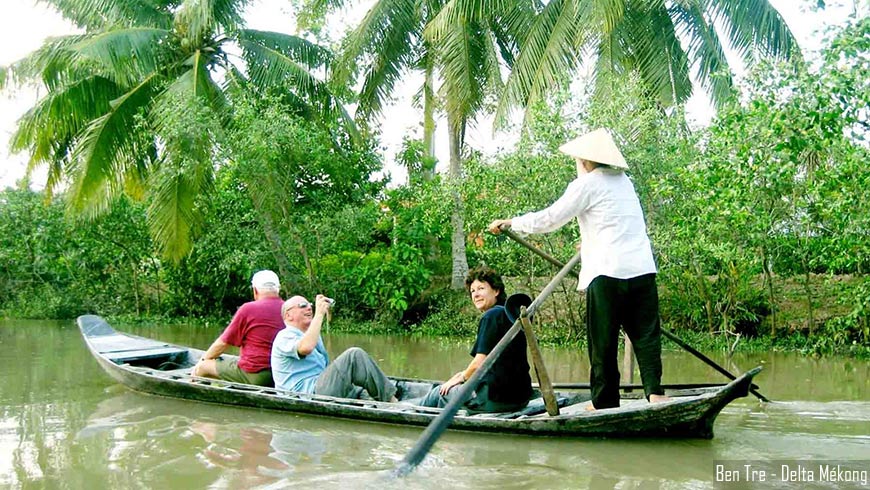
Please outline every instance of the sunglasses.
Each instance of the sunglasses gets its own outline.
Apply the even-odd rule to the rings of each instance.
[[[289,306],[287,309],[287,311],[297,307],[302,308],[306,308],[310,306],[314,306],[310,303],[306,301],[302,301],[297,304]]]

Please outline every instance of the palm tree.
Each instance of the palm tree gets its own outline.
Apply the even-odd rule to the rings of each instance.
[[[688,0],[667,2],[660,0],[553,0],[535,7],[539,12],[522,46],[498,106],[497,120],[504,121],[509,110],[517,105],[528,108],[546,97],[547,91],[567,81],[582,60],[594,62],[594,72],[600,82],[595,89],[601,91],[613,90],[608,83],[619,78],[612,76],[631,71],[639,73],[649,92],[665,107],[684,102],[692,93],[690,69],[694,68],[701,83],[718,106],[732,94],[733,81],[720,32],[724,33],[727,43],[748,63],[757,55],[781,57],[800,56],[793,36],[782,18],[767,0]],[[511,8],[514,3],[503,0],[450,0],[429,27],[436,36],[445,31],[459,19],[479,19]]]
[[[502,87],[500,67],[512,63],[519,43],[530,25],[532,10],[523,5],[517,5],[505,15],[477,21],[456,23],[441,36],[431,39],[424,35],[425,28],[442,9],[442,0],[378,0],[370,9],[360,24],[347,37],[335,72],[341,85],[347,85],[359,69],[363,70],[363,84],[359,96],[357,119],[364,122],[379,114],[396,81],[407,71],[422,70],[424,74],[422,91],[424,115],[424,166],[422,178],[427,180],[434,172],[435,159],[434,138],[436,106],[443,107],[447,114],[450,153],[449,180],[453,189],[454,209],[452,216],[452,288],[462,288],[468,267],[465,251],[464,216],[461,197],[458,190],[462,172],[461,157],[466,126],[482,108],[487,97],[497,95]],[[308,7],[315,11],[338,7],[345,3],[340,0],[314,0]],[[435,77],[441,77],[441,87],[436,90]],[[361,65],[360,60],[369,61]]]
[[[423,84],[418,93],[423,102],[424,152],[424,165],[420,178],[427,180],[434,176],[435,158],[434,140],[435,130],[435,113],[438,105],[435,93],[435,73],[436,65],[435,50],[424,38],[423,31],[442,6],[444,0],[377,0],[369,9],[360,23],[347,34],[334,66],[333,81],[339,86],[351,86],[357,76],[362,76],[362,84],[357,99],[356,119],[358,123],[366,125],[381,114],[385,104],[389,99],[397,82],[409,71],[423,71]],[[345,0],[310,0],[304,8],[313,13],[324,12],[341,7],[345,4]]]
[[[244,29],[241,13],[250,0],[47,0],[85,33],[48,40],[39,50],[3,70],[5,83],[35,80],[46,86],[47,94],[20,119],[11,143],[14,151],[30,151],[29,169],[48,164],[48,193],[68,181],[69,206],[77,214],[91,217],[105,211],[121,193],[150,198],[148,217],[151,232],[167,257],[178,260],[188,253],[203,214],[202,198],[211,191],[221,132],[230,125],[231,89],[273,90],[281,94],[284,102],[296,106],[301,115],[325,121],[342,120],[346,131],[355,134],[354,124],[327,87],[314,73],[327,70],[332,59],[329,51],[295,36]]]
[[[450,157],[449,174],[454,202],[454,207],[451,218],[452,230],[452,263],[451,288],[462,289],[468,268],[466,255],[464,223],[464,208],[459,189],[463,175],[462,151],[466,127],[483,109],[486,98],[496,96],[504,90],[500,68],[512,66],[517,47],[523,40],[528,24],[532,20],[531,11],[521,4],[501,15],[493,15],[469,21],[458,18],[456,22],[429,39],[438,47],[441,74],[443,81],[440,92],[447,113]]]
[[[607,80],[616,80],[621,72],[638,71],[648,91],[666,107],[685,101],[691,93],[690,64],[696,66],[701,83],[710,90],[715,101],[720,104],[730,95],[733,82],[715,24],[722,24],[732,46],[746,59],[760,52],[778,56],[795,54],[796,43],[783,20],[766,0],[690,0],[666,3],[660,0],[591,1],[587,0],[553,0],[549,2],[492,0],[449,0],[427,27],[426,37],[450,59],[451,54],[462,53],[477,26],[492,26],[512,35],[509,40],[519,43],[519,53],[514,62],[509,51],[501,50],[511,71],[500,97],[496,113],[496,123],[504,123],[511,108],[518,105],[530,108],[551,90],[565,83],[585,54],[594,57],[598,92],[611,90]],[[445,63],[445,83],[448,87],[447,109],[451,135],[451,177],[461,174],[460,149],[465,122],[477,109],[471,101],[476,101],[474,84],[468,74],[483,74],[488,67],[475,63],[468,57],[456,56],[457,64]],[[461,208],[457,207],[453,220],[454,286],[465,254]],[[682,47],[680,35],[688,39],[688,50]],[[529,12],[538,12],[529,24]],[[451,110],[451,101],[462,101]],[[459,26],[466,29],[464,36],[458,32]],[[450,80],[460,81],[450,88]]]

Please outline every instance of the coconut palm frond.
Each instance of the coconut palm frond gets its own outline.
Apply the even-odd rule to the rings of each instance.
[[[308,71],[308,67],[298,62],[292,57],[282,52],[255,42],[241,40],[240,44],[243,50],[243,54],[248,65],[249,78],[258,85],[266,87],[291,86],[303,93],[313,95],[320,95],[317,90],[325,90],[325,84]]]
[[[481,28],[481,32],[477,39],[479,43],[477,46],[477,55],[479,56],[481,69],[480,74],[485,77],[484,88],[489,94],[498,94],[502,92],[504,87],[504,81],[502,77],[500,62],[500,54],[509,49],[510,41],[506,39],[502,39],[506,45],[502,45],[491,30],[485,28]]]
[[[800,52],[795,39],[781,15],[771,4],[769,0],[710,0],[706,6],[714,22],[721,21],[728,38],[730,46],[740,54],[745,61],[750,61],[752,55],[755,50],[761,54],[780,58],[791,57],[800,57]]]
[[[257,85],[261,87],[289,87],[312,104],[320,108],[325,115],[339,105],[332,95],[326,83],[320,80],[309,71],[307,62],[317,60],[303,60],[304,65],[287,52],[280,50],[280,46],[263,44],[252,38],[247,37],[239,41],[249,68],[249,78]]]
[[[556,86],[567,78],[577,64],[577,46],[585,43],[585,31],[580,27],[590,12],[578,10],[579,6],[574,4],[575,0],[552,0],[544,8],[535,21],[515,62],[496,111],[496,121],[498,126],[504,124],[511,107],[519,105],[529,110],[549,87]]]
[[[258,45],[284,55],[301,63],[309,69],[328,68],[333,61],[333,54],[327,49],[297,36],[281,33],[248,29],[242,29],[238,35],[239,41]]]
[[[252,0],[208,0],[211,5],[211,14],[214,18],[216,23],[221,26],[224,32],[234,32],[243,27],[245,23],[243,15],[245,10],[252,2]]]
[[[221,139],[220,131],[229,115],[223,93],[209,76],[206,56],[196,51],[188,62],[190,68],[174,80],[155,98],[150,114],[153,126],[163,144],[160,158],[156,170],[149,175],[148,185],[152,199],[147,214],[150,229],[166,257],[177,261],[188,253],[203,219],[203,210],[196,203],[195,196],[209,195],[213,191],[215,162],[214,151]]]
[[[508,66],[512,67],[521,47],[532,28],[538,11],[532,2],[521,2],[514,5],[502,14],[489,19],[488,26],[496,40],[500,56]]]
[[[202,51],[198,51],[190,58],[190,64],[191,68],[176,79],[175,83],[168,88],[168,90],[176,90],[188,92],[194,98],[201,99],[217,114],[221,116],[225,115],[229,110],[229,104],[224,93],[211,76],[208,67],[208,56],[204,55]]]
[[[258,88],[275,88],[294,93],[293,97],[310,107],[305,111],[319,115],[316,119],[322,122],[331,120],[338,121],[355,141],[359,141],[360,135],[355,123],[339,101],[332,93],[327,83],[317,78],[308,69],[308,60],[314,65],[318,62],[325,62],[330,60],[316,57],[305,60],[306,64],[301,64],[286,52],[280,50],[281,46],[276,44],[268,45],[263,44],[253,37],[247,37],[239,41],[249,68],[249,78]],[[312,54],[324,54],[320,49],[311,51]]]
[[[204,219],[201,209],[196,204],[196,196],[203,195],[213,187],[213,173],[206,169],[204,163],[193,160],[186,160],[179,162],[163,162],[149,180],[150,202],[146,216],[149,228],[164,257],[177,262],[187,255],[191,250],[194,238]],[[201,167],[192,172],[191,167]]]
[[[211,77],[207,65],[207,57],[197,50],[188,61],[189,69],[179,75],[155,98],[150,114],[153,127],[163,138],[168,138],[167,134],[179,130],[186,132],[197,133],[201,136],[206,136],[218,128],[223,127],[228,123],[230,116],[229,104],[224,93]],[[178,120],[190,119],[182,123]],[[169,144],[166,149],[172,149]]]
[[[183,0],[174,18],[174,26],[179,37],[187,39],[194,45],[199,45],[206,39],[211,37],[219,31],[228,32],[235,32],[244,24],[242,14],[250,0]]]
[[[172,23],[172,7],[178,4],[177,0],[41,0],[56,8],[63,16],[82,28],[92,30],[121,25],[127,26],[138,25],[146,25],[168,29]]]
[[[7,83],[11,86],[23,85],[32,82],[40,82],[50,90],[76,79],[86,76],[94,72],[93,67],[78,62],[76,52],[70,48],[86,37],[82,35],[71,35],[47,39],[41,47],[6,67],[7,75]]]
[[[362,140],[362,135],[360,132],[359,128],[351,115],[347,111],[345,107],[335,99],[332,99],[332,103],[327,108],[327,115],[333,120],[337,121],[342,128],[346,131],[354,143],[360,143]]]
[[[154,28],[132,27],[111,30],[99,33],[83,40],[71,47],[76,52],[81,56],[95,61],[111,73],[121,83],[128,85],[157,70],[163,57],[163,47],[170,34],[167,30]]]
[[[681,45],[670,16],[663,6],[643,6],[626,10],[624,19],[615,29],[617,38],[624,41],[627,49],[622,52],[629,56],[616,61],[626,69],[637,71],[647,91],[664,106],[671,106],[686,101],[691,94],[692,86],[688,68],[688,59]]]
[[[495,54],[488,31],[476,23],[465,24],[459,23],[441,41],[438,48],[441,62],[441,73],[444,80],[441,91],[447,113],[454,115],[456,121],[464,123],[465,119],[472,118],[482,106],[488,79],[493,73],[497,73],[497,62],[492,59]]]
[[[79,141],[73,151],[69,171],[73,178],[70,195],[70,207],[75,213],[92,217],[104,212],[119,193],[123,191],[123,179],[134,169],[142,168],[136,163],[149,154],[142,149],[143,140],[138,133],[143,130],[137,120],[138,116],[146,112],[156,89],[156,76],[145,79],[138,85],[121,96],[111,101],[109,112],[91,121],[84,130]]]
[[[793,36],[779,14],[767,0],[684,0],[669,2],[662,0],[552,0],[544,6],[525,38],[496,113],[496,123],[503,123],[510,108],[519,105],[527,109],[549,89],[561,85],[584,54],[595,56],[596,79],[613,80],[612,75],[636,70],[644,84],[659,101],[668,105],[685,101],[691,93],[690,65],[695,67],[704,86],[710,89],[714,101],[719,105],[731,94],[732,81],[719,32],[724,32],[727,44],[747,60],[758,55],[785,57],[799,56]],[[598,93],[608,87],[598,87]]]
[[[66,158],[69,150],[69,145],[87,125],[89,121],[104,114],[110,109],[108,102],[124,93],[117,84],[105,77],[94,76],[76,82],[56,91],[52,91],[19,119],[17,127],[10,140],[10,149],[14,152],[29,151],[31,165],[59,161]]]
[[[393,88],[405,70],[413,64],[417,55],[421,24],[414,0],[381,0],[372,7],[361,23],[348,37],[334,73],[333,81],[346,84],[352,76],[353,70],[362,58],[370,58],[369,62],[363,67],[364,79],[359,95],[357,114],[358,119],[367,120],[381,113],[384,104],[389,98]]]
[[[91,76],[51,92],[18,120],[17,127],[10,140],[10,148],[12,152],[26,151],[31,155],[28,164],[28,173],[46,164],[48,168],[46,186],[46,190],[49,194],[60,184],[65,174],[65,168],[81,131],[86,127],[90,121],[109,110],[108,101],[121,95],[123,91],[112,81],[102,76]]]
[[[724,50],[714,26],[706,19],[702,12],[696,4],[692,4],[685,7],[678,5],[672,6],[672,15],[680,32],[684,34],[689,41],[687,54],[697,72],[699,81],[708,91],[714,104],[720,106],[733,95],[733,79]]]
[[[426,26],[425,32],[426,38],[434,42],[446,36],[450,36],[453,27],[461,23],[474,22],[485,22],[506,12],[513,8],[513,4],[507,0],[448,0]]]
[[[329,11],[333,11],[344,8],[347,4],[347,0],[304,0],[301,11],[303,15],[311,16],[314,12],[320,14]]]

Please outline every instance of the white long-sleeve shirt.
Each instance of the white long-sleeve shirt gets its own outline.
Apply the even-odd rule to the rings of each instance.
[[[575,217],[578,219],[582,238],[580,271],[578,289],[586,289],[593,279],[602,275],[620,279],[626,279],[657,272],[641,206],[633,185],[623,171],[604,166],[581,175],[569,184],[562,196],[550,206],[543,210],[512,218],[512,230],[521,233],[544,233],[558,229]]]

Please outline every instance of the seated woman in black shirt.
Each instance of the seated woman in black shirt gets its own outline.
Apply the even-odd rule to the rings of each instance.
[[[477,337],[470,353],[473,359],[466,369],[455,374],[446,382],[432,389],[419,405],[431,407],[444,407],[460,390],[455,388],[470,378],[512,325],[504,309],[506,295],[502,278],[496,271],[488,267],[482,266],[470,270],[465,281],[465,285],[476,308],[483,313],[478,325]],[[475,394],[465,405],[467,409],[478,412],[507,412],[519,410],[526,406],[532,393],[531,381],[526,353],[526,339],[521,331],[502,353],[477,387]]]

